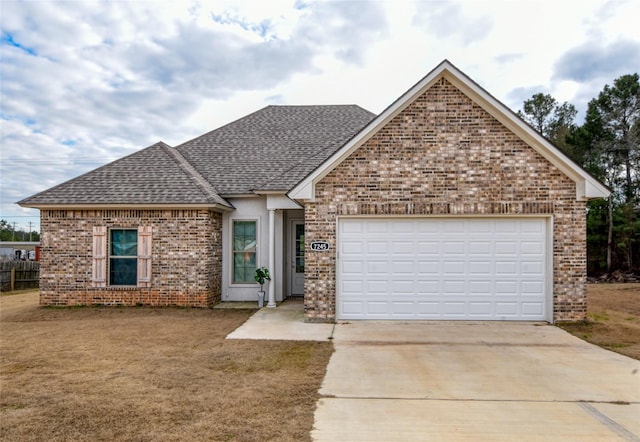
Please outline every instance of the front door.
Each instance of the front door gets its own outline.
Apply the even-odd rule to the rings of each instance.
[[[290,292],[291,296],[302,296],[304,293],[304,278],[305,256],[305,246],[304,221],[300,220],[291,220],[290,251],[290,261],[291,265],[290,272]]]

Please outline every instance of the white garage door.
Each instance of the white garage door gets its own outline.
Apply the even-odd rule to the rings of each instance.
[[[547,320],[548,297],[546,291],[546,220],[539,218],[401,218],[343,218],[338,221],[339,235],[337,313],[338,319],[457,320]]]

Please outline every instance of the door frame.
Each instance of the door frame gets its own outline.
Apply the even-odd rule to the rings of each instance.
[[[286,236],[287,237],[286,252],[286,259],[287,297],[300,296],[304,296],[304,286],[301,293],[294,293],[294,288],[293,279],[295,275],[295,237],[296,231],[295,226],[299,224],[304,226],[305,224],[304,218],[297,217],[295,218],[290,218],[287,224],[288,232]]]

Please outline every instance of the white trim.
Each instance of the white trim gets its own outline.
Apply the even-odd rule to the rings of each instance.
[[[571,160],[519,118],[509,109],[449,62],[445,60],[386,109],[346,144],[292,189],[287,195],[293,200],[315,201],[315,185],[347,158],[357,149],[434,84],[439,78],[445,78],[544,157],[576,183],[576,200],[607,197],[610,193],[608,189]]]
[[[554,289],[554,263],[555,259],[553,246],[554,242],[554,216],[548,216],[546,220],[546,249],[545,251],[547,259],[547,266],[545,270],[547,277],[546,285],[545,289],[547,290],[547,302],[545,314],[548,322],[552,324],[555,322],[554,313],[555,302]]]
[[[268,225],[269,229],[268,238],[268,268],[270,273],[271,279],[268,283],[268,300],[267,307],[272,308],[276,307],[275,296],[275,280],[276,276],[275,267],[275,209],[268,209]]]
[[[242,282],[238,283],[234,282],[234,224],[236,221],[241,222],[256,222],[256,261],[256,268],[260,266],[260,246],[260,218],[246,218],[242,217],[240,218],[230,218],[229,221],[230,253],[230,257],[228,266],[229,272],[229,286],[234,287],[256,287],[256,282]]]
[[[305,226],[305,221],[303,217],[288,218],[287,233],[286,256],[287,268],[287,296],[298,295],[296,296],[304,295],[304,286],[301,293],[294,293],[294,286],[293,282],[296,272],[296,255],[295,251],[296,235],[296,231],[295,226],[298,224]]]
[[[283,210],[288,209],[302,209],[303,207],[283,194],[266,194],[266,206],[267,210],[274,210],[279,209]]]

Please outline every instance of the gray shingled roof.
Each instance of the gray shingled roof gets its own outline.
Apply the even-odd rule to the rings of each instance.
[[[243,194],[268,190],[288,191],[318,166],[376,116],[356,105],[332,105],[328,106],[269,106],[220,128],[173,148],[161,142],[18,202],[24,206],[62,205],[153,204],[216,204],[232,207],[221,195]]]
[[[320,106],[269,106],[220,128],[178,146],[177,150],[223,195],[243,194],[264,190],[277,190],[288,191],[332,154],[376,116],[356,105],[324,105]]]
[[[197,175],[176,150],[161,141],[151,146],[40,193],[22,200],[19,204],[30,206],[47,205],[141,204],[203,204],[207,205],[218,204],[230,207],[232,206],[218,195],[210,184]]]

